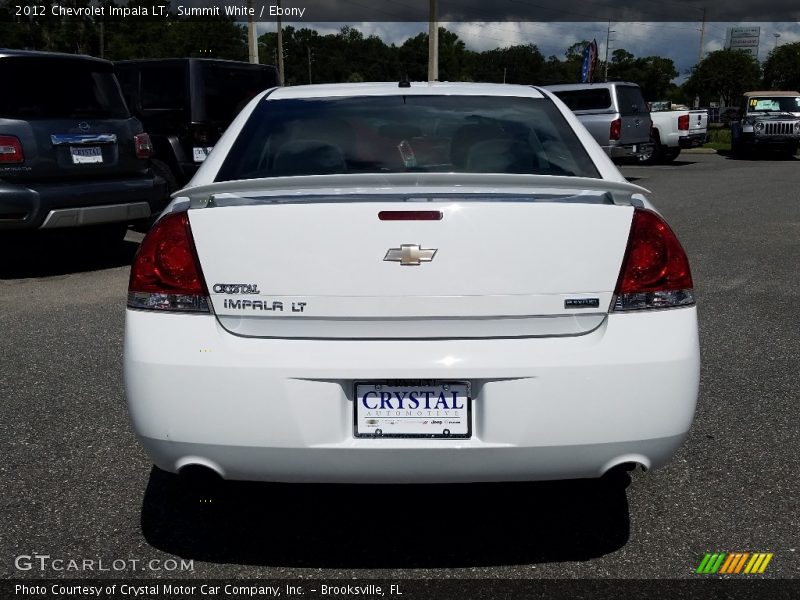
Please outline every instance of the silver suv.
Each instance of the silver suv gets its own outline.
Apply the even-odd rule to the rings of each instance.
[[[543,86],[559,98],[572,110],[594,138],[612,159],[623,158],[637,158],[651,151],[652,144],[650,138],[652,123],[649,110],[638,85],[627,82],[608,82],[604,83],[571,84]]]

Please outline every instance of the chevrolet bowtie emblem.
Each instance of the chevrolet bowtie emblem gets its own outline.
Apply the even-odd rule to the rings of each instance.
[[[398,262],[403,266],[417,266],[424,262],[428,262],[432,261],[438,249],[422,249],[420,245],[412,244],[404,244],[399,248],[390,248],[387,252],[383,260],[385,261]]]

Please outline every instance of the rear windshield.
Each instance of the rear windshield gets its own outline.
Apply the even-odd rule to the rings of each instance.
[[[32,57],[7,57],[0,60],[0,79],[4,91],[0,95],[0,117],[15,119],[70,119],[93,118],[127,118],[129,114],[111,66],[89,61]]]
[[[205,117],[207,121],[227,123],[231,122],[245,104],[261,91],[277,85],[277,75],[269,68],[244,68],[212,63],[203,63],[202,68],[202,78],[204,86],[205,106]]]
[[[800,97],[777,96],[773,97],[766,96],[764,97],[748,97],[748,112],[800,112]]]
[[[448,172],[542,174],[599,177],[597,170],[577,137],[551,100],[511,97],[398,95],[350,98],[280,100],[265,100],[258,106],[240,134],[220,170],[216,181],[269,177],[345,173]]]
[[[642,114],[650,112],[645,102],[639,87],[635,86],[617,86],[617,96],[620,115],[627,115]]]
[[[611,106],[611,96],[608,88],[593,88],[595,89],[552,91],[559,98],[573,111],[586,110],[598,110],[609,109]]]

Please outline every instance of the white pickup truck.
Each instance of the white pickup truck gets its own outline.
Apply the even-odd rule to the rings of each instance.
[[[639,160],[643,163],[648,164],[673,161],[680,153],[681,149],[697,147],[705,143],[707,135],[708,112],[704,109],[698,110],[683,109],[668,102],[651,102],[650,107],[650,115],[653,123],[651,133],[651,141],[653,145],[653,153],[642,155]]]

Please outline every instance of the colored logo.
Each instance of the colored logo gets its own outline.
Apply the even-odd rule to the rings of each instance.
[[[746,552],[738,553],[732,553],[719,552],[715,553],[706,553],[696,571],[699,574],[763,574],[769,563],[773,557],[773,553],[750,553]]]

